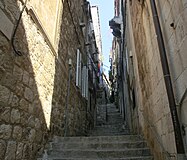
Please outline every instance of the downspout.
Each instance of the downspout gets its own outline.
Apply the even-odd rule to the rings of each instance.
[[[184,146],[182,138],[181,130],[178,117],[176,106],[173,89],[170,73],[166,52],[165,46],[162,33],[160,24],[157,10],[155,2],[155,0],[150,0],[153,17],[154,25],[157,37],[157,39],[160,55],[162,67],[163,72],[164,76],[165,84],[168,98],[172,121],[174,128],[175,140],[176,144],[177,154],[178,159],[185,159],[185,153]]]
[[[122,96],[123,102],[123,111],[125,123],[127,124],[127,116],[125,102],[124,86],[124,82],[125,78],[124,75],[125,71],[124,66],[124,59],[123,57],[125,53],[125,46],[124,48],[125,43],[125,39],[126,35],[125,36],[126,28],[126,0],[121,0],[122,9],[121,7],[122,13],[123,29],[122,45],[124,46],[121,46],[122,51],[120,52],[122,52],[121,55],[121,61],[122,65],[121,63],[122,74],[121,72],[122,76],[122,83],[121,81],[122,85],[122,94],[123,98]]]

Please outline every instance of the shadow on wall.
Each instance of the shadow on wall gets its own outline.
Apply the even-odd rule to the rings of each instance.
[[[77,15],[75,14],[80,14],[79,10],[79,6],[73,5],[76,3],[70,3],[68,6],[68,2],[69,1],[65,0],[63,4],[63,11],[61,19],[60,33],[59,34],[60,38],[58,46],[58,56],[55,61],[55,70],[54,85],[52,102],[51,125],[51,131],[53,135],[63,136],[65,132],[66,124],[67,126],[67,136],[71,136],[84,135],[86,131],[86,100],[82,97],[80,89],[75,85],[76,73],[76,59],[77,59],[76,55],[77,49],[84,50],[84,49],[80,47],[84,45],[83,35],[81,32],[80,28],[76,27],[79,22],[77,22]],[[68,78],[70,73],[68,63],[69,59],[71,59],[72,63],[71,82],[68,86]],[[65,114],[65,109],[67,105],[67,112],[66,116],[67,118],[66,123],[64,118]],[[67,97],[68,87],[71,94]],[[83,42],[83,44],[80,43]]]
[[[76,16],[71,16],[70,11],[74,9],[73,13],[79,13],[78,7],[74,6],[75,8],[68,7],[67,0],[65,0],[63,6],[63,13],[61,19],[62,24],[60,28],[58,49],[57,53],[54,53],[45,36],[38,25],[30,14],[28,10],[24,10],[14,38],[14,43],[16,50],[23,54],[22,56],[16,56],[11,43],[11,37],[8,39],[7,30],[2,29],[3,23],[0,24],[0,108],[0,159],[13,159],[31,160],[35,159],[38,152],[41,154],[48,139],[54,135],[64,136],[64,114],[66,103],[68,72],[68,61],[70,57],[73,63],[72,66],[72,77],[70,85],[70,91],[68,113],[68,135],[84,135],[88,125],[86,117],[86,100],[82,96],[80,90],[75,86],[76,54],[77,46],[83,46],[84,42],[84,39],[80,40],[83,44],[80,44],[76,36],[76,32],[81,35],[80,29],[75,30],[72,17],[78,17]],[[0,1],[0,19],[3,19],[7,27],[7,22],[15,28],[22,8],[24,4],[19,1],[5,0]],[[13,28],[10,27],[8,32],[13,34]]]
[[[22,19],[19,24],[17,24],[18,19],[20,14],[20,9],[23,5],[19,0],[17,4],[16,1],[6,0],[2,0],[0,3],[1,19],[5,20],[4,21],[6,26],[8,21],[10,26],[7,26],[7,31],[3,30],[3,25],[1,22],[0,39],[0,159],[8,159],[15,160],[13,159],[32,160],[35,158],[37,153],[42,151],[45,143],[46,143],[48,131],[42,104],[40,98],[40,93],[38,92],[38,88],[36,80],[36,76],[40,73],[35,73],[37,65],[39,71],[42,66],[42,62],[38,62],[37,56],[42,50],[41,43],[45,43],[45,40],[41,38],[40,34],[39,34],[35,25],[33,25],[32,20],[27,15],[25,11],[23,12]],[[14,30],[10,27],[14,25],[14,26],[18,25],[18,29],[15,35],[14,42],[16,50],[21,52],[24,55],[20,56],[16,56],[12,48],[8,34]]]

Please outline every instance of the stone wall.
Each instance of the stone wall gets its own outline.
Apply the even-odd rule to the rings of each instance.
[[[165,159],[163,152],[163,149],[171,154],[176,154],[174,131],[170,113],[164,81],[156,36],[154,28],[152,14],[150,5],[150,1],[146,0],[144,1],[128,1],[129,17],[132,27],[128,23],[128,27],[131,33],[132,42],[128,42],[128,48],[133,54],[134,69],[135,77],[135,82],[134,86],[136,91],[136,97],[138,109],[135,109],[132,113],[136,120],[134,120],[137,124],[137,111],[139,120],[140,126],[145,136],[149,141],[154,153],[156,159]],[[157,3],[158,11],[164,37],[165,44],[170,67],[176,102],[178,104],[183,96],[187,87],[187,83],[185,79],[187,79],[186,69],[187,59],[186,61],[187,56],[185,48],[186,48],[187,41],[186,37],[187,33],[186,28],[187,24],[186,17],[187,3],[184,1],[166,1],[162,0]],[[186,116],[184,112],[186,113],[186,106],[182,104],[181,109],[178,107],[179,113],[182,113],[182,119],[180,115],[180,119],[186,128]],[[163,148],[161,146],[156,139],[160,141],[163,146]]]
[[[28,8],[24,11],[14,39],[15,48],[23,54],[22,56],[16,56],[11,44],[11,36],[17,23],[20,12],[23,6],[22,1],[17,0],[2,0],[0,3],[0,19],[2,23],[0,25],[0,160],[31,160],[35,159],[38,152],[42,152],[47,140],[54,135],[62,136],[64,133],[64,114],[66,103],[68,72],[68,62],[70,57],[72,60],[72,77],[70,85],[70,92],[68,110],[68,135],[76,135],[85,134],[90,124],[87,120],[86,111],[87,101],[82,96],[79,88],[75,87],[76,55],[76,51],[78,47],[84,55],[84,37],[81,29],[79,26],[79,17],[83,16],[80,0],[75,3],[69,2],[70,7],[68,7],[67,0],[63,1],[61,9],[60,24],[57,28],[57,33],[55,39],[58,42],[55,44],[51,43],[47,36],[45,30],[39,20],[40,18]],[[31,5],[28,2],[27,6]]]

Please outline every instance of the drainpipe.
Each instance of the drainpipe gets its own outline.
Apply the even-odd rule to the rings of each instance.
[[[177,152],[177,158],[183,160],[181,159],[185,159],[185,153],[184,146],[182,138],[181,130],[178,117],[176,106],[173,89],[170,73],[166,52],[165,46],[162,33],[160,24],[157,10],[155,2],[155,0],[150,0],[153,17],[154,25],[157,37],[157,39],[160,55],[162,67],[163,72],[164,76],[165,84],[168,98],[171,115],[174,128],[175,139]]]
[[[125,87],[124,83],[125,79],[124,73],[126,73],[124,66],[124,62],[125,64],[124,60],[125,50],[126,48],[124,46],[126,42],[126,38],[125,40],[126,36],[125,34],[126,32],[126,7],[127,1],[125,0],[121,0],[121,3],[122,7],[121,5],[122,9],[121,7],[123,18],[122,17],[123,25],[123,33],[121,51],[121,65],[122,73],[121,71],[122,77],[122,90],[123,108],[124,110],[123,111],[125,123],[127,124],[127,113],[126,108],[127,106],[125,104],[125,95],[124,91],[125,93],[124,89]]]

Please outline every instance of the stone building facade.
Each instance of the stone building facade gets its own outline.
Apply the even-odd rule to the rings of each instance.
[[[0,160],[31,160],[36,159],[37,153],[41,153],[47,141],[55,135],[60,136],[64,136],[65,129],[67,124],[67,135],[85,135],[87,131],[93,124],[93,119],[90,114],[94,114],[94,99],[95,95],[91,93],[92,102],[88,113],[88,99],[85,94],[91,90],[83,92],[81,87],[76,85],[77,73],[77,54],[78,50],[82,57],[81,66],[87,66],[88,61],[87,50],[85,46],[85,39],[89,33],[87,27],[90,21],[90,17],[89,3],[84,0],[75,1],[65,0],[52,0],[41,1],[35,0],[31,1],[13,0],[1,0],[0,3]],[[93,72],[90,80],[95,87],[93,79],[95,72]],[[85,81],[88,80],[87,68],[85,72]],[[87,26],[81,26],[83,21]],[[64,117],[67,112],[66,117],[66,122]],[[91,66],[90,71],[94,70]]]
[[[132,130],[143,134],[149,142],[155,158],[160,160],[170,158],[176,159],[177,157],[176,141],[174,134],[175,132],[172,120],[164,79],[159,51],[157,37],[153,21],[153,15],[151,9],[151,5],[149,0],[142,0],[136,1],[128,0],[123,2],[126,3],[126,25],[127,23],[126,32],[126,44],[123,45],[127,53],[125,58],[128,65],[127,69],[127,73],[129,85],[129,102],[130,106],[135,106],[130,109],[132,126]],[[186,52],[187,38],[187,1],[173,1],[175,0],[167,1],[161,0],[156,2],[156,6],[160,23],[166,50],[174,93],[180,124],[185,149],[187,149],[186,132],[186,120],[187,116],[186,111],[187,107],[186,103],[187,77],[187,56]]]
[[[154,15],[152,13],[151,4],[152,0],[115,0],[115,14],[118,13],[117,18],[121,19],[123,22],[120,26],[120,36],[115,36],[112,50],[113,57],[120,57],[112,60],[119,62],[113,66],[116,67],[117,78],[118,77],[122,78],[121,84],[122,88],[124,102],[120,107],[124,108],[125,113],[125,121],[131,132],[136,133],[143,134],[151,147],[154,158],[159,160],[164,159],[177,159],[179,156],[176,146],[176,139],[175,135],[176,131],[173,124],[171,111],[169,105],[168,97],[165,84],[159,49],[156,32],[153,20]],[[155,1],[162,32],[168,61],[176,106],[179,121],[185,150],[187,151],[186,131],[187,115],[186,108],[187,110],[187,81],[186,83],[187,75],[187,56],[186,52],[187,40],[187,2],[183,0],[179,1],[169,0],[171,1],[158,0],[160,1]],[[117,41],[119,45],[114,45]],[[119,26],[115,24],[114,27]]]
[[[97,46],[97,52],[95,56],[97,56],[98,62],[98,66],[99,70],[98,74],[100,77],[99,76],[100,88],[103,84],[103,79],[102,75],[103,71],[103,58],[102,43],[101,32],[100,21],[99,10],[99,6],[95,5],[93,6],[91,6],[91,10],[93,25],[94,30],[95,34],[95,38]]]

